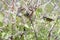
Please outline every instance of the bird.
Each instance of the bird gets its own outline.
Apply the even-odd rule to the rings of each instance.
[[[43,19],[50,22],[53,21],[55,20],[46,16],[43,16]]]

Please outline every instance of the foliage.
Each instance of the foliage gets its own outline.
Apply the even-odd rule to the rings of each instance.
[[[60,40],[60,18],[57,17],[60,16],[60,1],[58,0],[37,0],[39,1],[35,0],[31,0],[33,1],[27,0],[0,0],[0,40]],[[45,20],[44,20],[43,16],[47,16],[47,18],[50,18],[55,20],[50,22]],[[28,13],[30,14],[26,17],[26,16],[23,15],[27,13]],[[32,13],[34,14],[31,14]]]

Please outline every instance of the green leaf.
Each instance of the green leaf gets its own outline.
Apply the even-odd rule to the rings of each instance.
[[[51,12],[53,8],[53,5],[51,4],[47,4],[45,8],[46,12]]]
[[[3,4],[4,8],[7,9],[8,9],[8,6],[5,4]]]
[[[40,13],[42,13],[42,8],[38,8],[37,7],[36,12],[37,17],[39,14]]]
[[[4,23],[0,22],[0,26],[3,26],[3,24]]]
[[[1,12],[0,15],[0,22],[3,22],[3,16]]]
[[[0,9],[2,9],[3,5],[1,1],[0,4]]]
[[[54,3],[58,0],[52,0],[53,4]]]
[[[19,36],[17,36],[13,39],[16,40],[20,40]]]

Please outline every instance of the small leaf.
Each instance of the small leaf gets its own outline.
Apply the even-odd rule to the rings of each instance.
[[[53,8],[53,5],[51,4],[47,4],[45,8],[46,12],[51,12]]]
[[[40,13],[42,13],[42,8],[38,8],[37,7],[36,12],[37,17],[39,14]]]
[[[8,6],[5,4],[3,5],[5,9],[8,9]]]
[[[3,20],[3,16],[4,15],[0,14],[0,22],[4,21]]]
[[[0,22],[0,26],[3,26],[3,24],[4,23]]]

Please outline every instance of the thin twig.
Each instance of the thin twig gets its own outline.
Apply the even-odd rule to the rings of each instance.
[[[49,31],[48,38],[48,40],[50,40],[51,34],[53,30],[54,26],[55,26],[58,19],[56,19],[55,23],[52,25]]]

